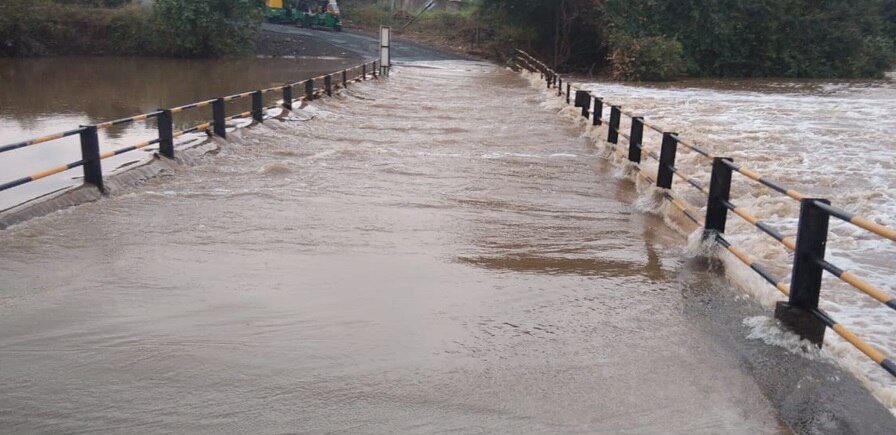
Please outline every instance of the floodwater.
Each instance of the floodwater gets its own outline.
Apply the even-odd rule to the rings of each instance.
[[[117,191],[100,200],[29,220],[0,232],[0,429],[11,432],[206,433],[701,433],[844,433],[868,423],[868,433],[892,427],[892,416],[834,366],[750,339],[746,321],[769,313],[731,288],[719,270],[689,254],[682,237],[657,217],[632,206],[639,194],[568,118],[562,116],[521,76],[489,64],[448,61],[410,64],[396,69],[390,79],[357,84],[335,97],[253,127],[236,130],[212,152],[183,164],[164,164],[163,175]]]
[[[591,83],[585,87],[647,120],[696,143],[719,156],[730,157],[739,164],[810,197],[829,199],[835,206],[896,229],[896,83],[892,78],[874,81],[696,81],[654,86],[636,86],[614,83]],[[825,259],[873,284],[892,297],[896,297],[895,283],[896,243],[831,217],[831,230]],[[896,312],[825,272],[821,306],[836,319],[892,359],[896,358]],[[800,203],[735,174],[731,200],[787,236],[795,237]],[[792,255],[785,247],[730,212],[727,231],[730,240],[788,283],[790,279]],[[832,331],[826,334],[826,351],[863,380],[887,406],[896,412],[896,380]],[[730,275],[748,292],[769,307],[786,297],[726,253]],[[680,146],[676,168],[708,186],[711,161]],[[672,190],[705,214],[705,196],[677,176]],[[661,135],[645,128],[645,146],[659,155]],[[657,163],[650,159],[643,168],[655,174]],[[624,115],[623,129],[631,125]]]
[[[364,61],[357,58],[298,59],[288,58],[176,59],[94,57],[55,57],[27,59],[0,59],[0,139],[0,146],[73,129],[80,125],[90,125],[218,97],[281,85],[356,66]],[[0,184],[81,159],[78,135],[6,153],[0,161]],[[154,119],[99,130],[101,152],[129,146],[158,137]],[[0,193],[0,210],[4,210],[30,199],[71,185],[74,178],[83,174],[77,169]],[[175,129],[184,129],[211,120],[211,109],[207,107],[183,112],[174,116]],[[147,157],[143,152],[132,152],[102,161],[104,171],[109,172]],[[227,115],[250,110],[250,98],[227,103]],[[266,94],[266,105],[280,95]]]

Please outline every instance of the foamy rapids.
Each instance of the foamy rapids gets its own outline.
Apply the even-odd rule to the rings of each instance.
[[[583,127],[584,135],[620,166],[619,172],[639,184],[642,197],[638,202],[639,209],[663,214],[667,222],[688,238],[695,255],[705,250],[694,236],[694,226],[685,224],[680,211],[665,201],[657,201],[656,189],[647,187],[623,156],[628,144],[621,136],[617,153],[606,141],[606,122],[609,118],[609,103],[613,104],[706,149],[719,156],[727,157],[767,178],[812,197],[827,198],[836,206],[889,227],[896,227],[896,84],[891,80],[837,83],[768,81],[686,82],[657,86],[610,83],[589,83],[577,86],[605,99],[604,126],[597,128],[580,116],[580,110],[569,105],[536,74],[527,74],[533,86],[545,92],[545,105],[572,119]],[[821,308],[893,360],[896,356],[896,312],[826,272],[823,280]],[[891,295],[896,296],[892,282],[896,243],[832,217],[826,259],[843,269],[851,272]],[[787,236],[795,237],[800,203],[735,173],[732,188],[732,201]],[[822,356],[832,359],[857,377],[896,415],[896,380],[831,330],[827,331]],[[725,236],[780,279],[789,282],[792,254],[781,244],[730,212]],[[775,302],[787,298],[725,250],[713,250],[726,264],[730,281],[772,311]],[[708,184],[712,162],[697,153],[679,145],[675,167],[704,184]],[[676,176],[672,192],[701,214],[705,214],[705,195]],[[659,155],[661,135],[645,127],[643,146]],[[745,318],[745,325],[766,325],[752,330],[755,336],[775,334],[766,324]],[[657,162],[650,158],[641,163],[641,171],[655,178]],[[799,340],[769,340],[779,345],[799,347]],[[631,121],[623,114],[620,130],[627,131]]]

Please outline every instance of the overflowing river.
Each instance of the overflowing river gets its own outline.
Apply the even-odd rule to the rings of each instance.
[[[788,337],[756,326],[772,314],[730,286],[726,276],[689,252],[683,236],[635,204],[640,195],[575,123],[557,113],[559,107],[517,74],[490,64],[463,61],[416,62],[397,68],[390,79],[360,83],[326,100],[180,153],[192,156],[180,165],[157,160],[162,175],[118,188],[105,198],[20,223],[0,232],[0,429],[12,432],[209,433],[758,433],[887,431],[893,416],[823,354],[802,355],[755,338]],[[697,92],[730,102],[754,92],[642,88],[600,84],[601,93],[684,131],[718,139],[657,94]],[[770,95],[798,109],[800,99],[828,96],[798,90]],[[855,328],[873,334],[879,323]],[[717,135],[728,130],[719,118]],[[845,309],[833,313],[847,322]]]
[[[890,80],[860,82],[784,82],[764,81],[686,82],[668,86],[636,86],[607,83],[585,85],[587,89],[669,131],[674,131],[719,156],[731,157],[737,163],[810,197],[827,198],[836,206],[896,229],[896,83]],[[827,249],[827,260],[865,279],[895,298],[896,292],[893,281],[896,243],[831,217],[831,229]],[[829,274],[825,273],[821,307],[891,358],[896,358],[896,312]],[[799,203],[735,173],[731,200],[788,236],[796,236]],[[731,212],[727,231],[729,239],[789,283],[792,254],[783,246]],[[896,409],[896,380],[831,331],[826,334],[827,351],[852,368],[892,409]],[[786,297],[726,253],[732,276],[750,293],[769,306]],[[711,161],[681,146],[675,167],[708,186]],[[672,189],[705,214],[706,196],[677,176]],[[644,144],[659,155],[661,135],[645,128]],[[656,161],[649,158],[645,170],[656,173]],[[624,115],[623,129],[631,125]]]

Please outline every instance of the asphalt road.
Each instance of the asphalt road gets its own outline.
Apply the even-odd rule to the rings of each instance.
[[[301,36],[325,44],[329,44],[352,52],[364,57],[378,57],[378,50],[379,42],[378,37],[350,31],[343,31],[339,32],[301,28],[295,26],[264,23],[263,30],[267,31]],[[469,58],[398,38],[393,38],[392,56],[393,60],[398,62],[444,60],[461,60]]]

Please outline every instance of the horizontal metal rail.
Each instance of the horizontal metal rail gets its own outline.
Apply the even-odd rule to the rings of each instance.
[[[223,97],[221,98],[226,102],[231,101],[251,96],[254,92],[255,91],[249,91],[251,92],[246,92]]]
[[[770,284],[786,295],[790,295],[790,290],[789,286],[785,281],[778,279],[764,267],[751,258],[748,254],[731,243],[722,235],[717,233],[715,237],[719,244],[730,252],[743,263],[758,274]]]
[[[207,100],[176,107],[170,109],[171,113],[178,113],[187,110],[196,108],[200,108],[204,107],[209,106],[216,100],[211,98],[211,100]]]
[[[843,325],[837,322],[821,309],[815,308],[811,312],[842,338],[848,342],[893,376],[896,377],[896,364],[893,360],[888,358],[880,351],[857,336]]]
[[[747,222],[760,230],[782,244],[791,251],[796,250],[796,241],[791,237],[786,237],[776,230],[745,209],[739,207],[727,200],[723,200],[722,203],[731,211],[742,218]]]
[[[206,122],[184,130],[177,131],[172,133],[172,138],[176,138],[189,133],[196,132],[202,130],[207,130],[215,124],[212,122]]]
[[[137,150],[159,143],[160,139],[157,138],[152,140],[142,142],[135,145],[130,146],[110,151],[105,152],[100,154],[100,158],[104,159],[132,151]]]
[[[53,134],[43,136],[25,141],[18,142],[2,146],[0,146],[0,153],[35,145],[79,134],[84,131],[84,127],[79,127],[79,128]]]
[[[836,207],[815,201],[815,205],[824,210],[830,215],[885,238],[896,241],[896,230],[874,222],[868,219],[845,211]]]
[[[35,173],[29,176],[17,179],[0,185],[0,191],[2,191],[41,179],[56,174],[84,165],[86,161],[84,159],[71,163]]]
[[[99,129],[103,129],[115,126],[148,119],[159,116],[163,112],[159,111],[134,116],[111,121],[105,122],[95,125]]]
[[[817,263],[824,269],[833,275],[857,289],[865,293],[892,309],[896,310],[896,299],[868,282],[849,272],[844,270],[833,264],[823,259],[816,259]]]

